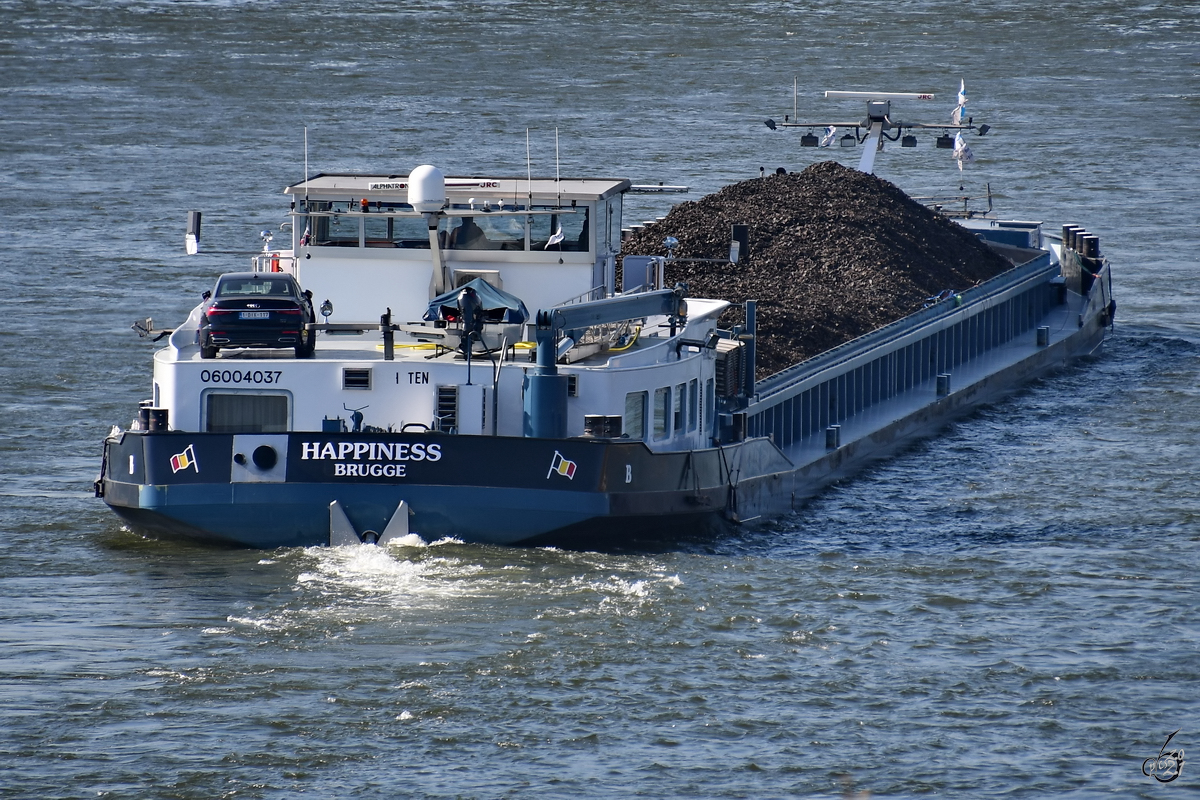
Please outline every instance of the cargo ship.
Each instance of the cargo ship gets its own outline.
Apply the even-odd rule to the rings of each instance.
[[[406,174],[315,174],[284,189],[289,205],[278,248],[269,232],[249,271],[237,279],[238,323],[285,333],[262,343],[227,335],[210,294],[154,353],[152,392],[127,427],[115,426],[105,439],[96,494],[134,530],[149,535],[252,548],[386,543],[410,536],[478,543],[580,547],[674,537],[788,512],[832,482],[1099,348],[1115,313],[1109,269],[1095,237],[1073,224],[1050,232],[1040,223],[969,214],[957,221],[1006,258],[1012,268],[889,324],[761,379],[756,377],[756,303],[744,301],[736,327],[720,323],[731,301],[690,296],[687,286],[666,281],[673,255],[621,256],[623,201],[636,187],[626,179],[448,177],[425,164]],[[299,311],[286,321],[271,299],[283,284],[300,288]],[[189,231],[189,247],[198,246],[199,215]],[[746,244],[734,238],[730,259]]]

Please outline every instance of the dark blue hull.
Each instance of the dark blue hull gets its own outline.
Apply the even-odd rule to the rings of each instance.
[[[337,502],[358,534],[383,531],[402,502],[411,510],[407,529],[428,541],[449,537],[474,543],[579,545],[684,535],[715,526],[735,512],[736,484],[748,485],[753,475],[786,474],[794,468],[767,439],[693,453],[654,454],[641,443],[575,439],[562,440],[398,434],[291,434],[240,436],[224,433],[126,432],[105,441],[104,471],[96,490],[114,511],[138,530],[162,538],[183,538],[225,545],[261,548],[331,544],[330,506]],[[271,446],[281,457],[269,470],[257,469],[249,446]],[[438,461],[396,461],[398,451],[411,455],[418,443],[437,453]],[[340,459],[314,459],[318,452],[346,455]],[[741,477],[729,472],[736,459]]]

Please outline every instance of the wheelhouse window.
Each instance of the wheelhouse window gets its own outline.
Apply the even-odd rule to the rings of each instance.
[[[306,243],[319,247],[358,247],[360,242],[369,247],[401,247],[409,249],[430,249],[430,236],[423,217],[396,216],[389,212],[413,210],[411,205],[394,203],[371,205],[366,215],[344,216],[336,212],[344,209],[355,211],[349,203],[311,203],[313,211],[325,211],[331,216],[313,216],[305,223],[308,234]]]
[[[430,245],[427,224],[424,218],[416,217],[388,217],[389,230],[387,236],[395,247],[407,249],[430,249]]]
[[[535,251],[564,252],[587,252],[589,248],[589,216],[587,207],[565,208],[540,207],[534,206],[535,210],[560,212],[530,216],[530,250]]]
[[[525,225],[523,217],[504,214],[495,216],[484,215],[453,217],[443,219],[441,225],[445,235],[445,240],[449,249],[464,250],[525,250]]]
[[[647,396],[647,391],[628,393],[625,400],[624,430],[629,439],[642,440],[645,436],[645,411]]]
[[[363,218],[364,234],[364,242],[367,247],[393,247],[390,232],[392,218],[382,215],[377,216],[368,216]]]
[[[377,215],[369,213],[362,218],[363,226],[363,240],[366,247],[375,248],[430,249],[427,222],[421,217],[388,215],[382,212]]]
[[[219,433],[281,433],[288,431],[289,413],[289,397],[285,394],[275,394],[211,392],[205,397],[205,431]]]
[[[360,217],[344,216],[336,214],[330,216],[310,217],[312,225],[312,243],[318,246],[329,246],[358,247],[360,239]]]
[[[454,250],[497,250],[545,252],[587,252],[590,248],[590,209],[586,207],[532,206],[533,215],[511,213],[532,210],[525,204],[456,204],[447,209],[447,215],[439,220],[438,234],[441,247]],[[320,247],[369,247],[430,249],[428,229],[424,217],[395,214],[413,211],[409,204],[371,201],[364,207],[357,201],[310,201],[305,207],[316,214],[307,218],[301,244]]]

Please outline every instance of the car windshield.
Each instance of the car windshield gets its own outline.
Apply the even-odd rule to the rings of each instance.
[[[218,298],[243,297],[273,297],[293,299],[297,296],[291,282],[277,278],[257,277],[222,279],[219,283],[216,294]]]

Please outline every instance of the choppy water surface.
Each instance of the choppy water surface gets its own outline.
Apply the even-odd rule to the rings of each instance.
[[[1200,15],[1194,3],[855,3],[796,4],[485,2],[0,2],[1,31],[0,198],[0,397],[6,422],[0,430],[0,795],[15,797],[648,797],[919,796],[1197,796],[1200,767],[1164,786],[1140,771],[1172,731],[1185,751],[1200,747],[1196,591],[1200,552],[1195,466],[1200,449],[1195,273]],[[801,151],[796,136],[766,130],[760,120],[792,112],[792,77],[799,76],[802,115],[845,116],[818,96],[824,88],[939,91],[927,114],[940,120],[965,77],[974,116],[993,125],[964,181],[971,193],[990,183],[998,207],[1019,217],[1088,225],[1115,266],[1119,324],[1102,357],[1032,387],[824,494],[799,514],[721,537],[625,554],[506,549],[413,541],[391,547],[240,552],[147,541],[125,530],[90,492],[102,436],[148,393],[151,348],[127,330],[138,316],[173,325],[220,272],[246,264],[240,255],[181,255],[186,210],[203,209],[208,249],[250,252],[260,230],[281,221],[282,186],[303,177],[305,125],[312,170],[398,170],[433,162],[449,172],[524,174],[527,128],[536,172],[554,173],[554,127],[559,129],[562,172],[689,184],[694,198],[729,182],[831,156],[856,164],[857,152]],[[888,149],[876,171],[917,195],[957,192],[957,169],[927,142],[915,151]],[[631,222],[666,211],[653,199],[631,204]]]

